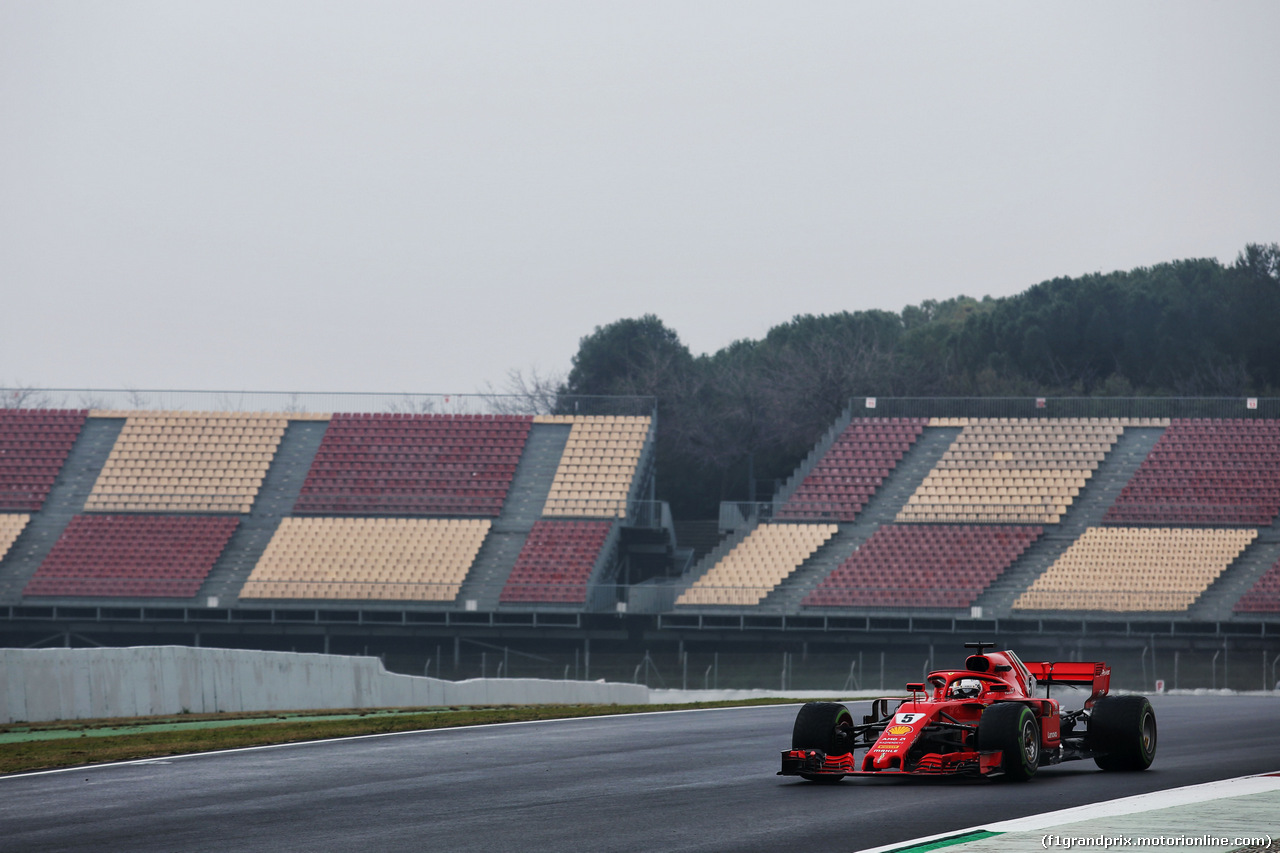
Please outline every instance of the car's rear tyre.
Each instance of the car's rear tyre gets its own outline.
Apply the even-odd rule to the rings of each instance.
[[[852,738],[845,735],[852,730],[852,715],[844,705],[837,703],[806,703],[798,713],[793,727],[792,749],[813,749],[822,751],[825,755],[834,756],[849,754],[852,748]],[[822,783],[832,783],[841,780],[843,775],[827,775],[799,774],[806,780]]]
[[[1146,696],[1106,696],[1095,702],[1089,721],[1087,743],[1096,754],[1094,760],[1099,768],[1110,771],[1139,771],[1147,769],[1153,761],[1157,744],[1157,728],[1154,712]]]
[[[978,747],[980,751],[1002,750],[1002,771],[1007,778],[1016,781],[1025,781],[1031,778],[1038,768],[1040,755],[1040,728],[1034,712],[1026,705],[1015,703],[998,703],[987,708],[979,719],[978,736]]]

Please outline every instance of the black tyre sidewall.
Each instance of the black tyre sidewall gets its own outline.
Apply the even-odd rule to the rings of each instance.
[[[978,744],[980,750],[987,751],[998,749],[1003,753],[1001,765],[1006,778],[1017,781],[1025,781],[1031,778],[1038,768],[1040,749],[1040,733],[1038,720],[1030,707],[1019,703],[999,703],[986,709],[979,721]],[[1031,735],[1036,746],[1034,762],[1026,753],[1024,735],[1027,726],[1031,727]]]
[[[1142,696],[1108,696],[1098,700],[1090,716],[1088,740],[1090,747],[1098,753],[1094,762],[1103,770],[1128,771],[1139,771],[1147,769],[1153,761],[1158,742],[1156,721],[1153,709],[1148,699]],[[1149,724],[1151,737],[1148,744],[1145,733]]]
[[[836,729],[845,722],[852,723],[852,715],[846,707],[839,703],[806,703],[798,713],[793,727],[792,742],[792,749],[817,749],[828,755],[840,755],[849,754],[851,745],[842,740],[838,742],[835,736]]]

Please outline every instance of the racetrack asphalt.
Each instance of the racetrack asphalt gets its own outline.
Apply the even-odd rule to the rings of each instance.
[[[1144,773],[1103,773],[1086,761],[1045,768],[1026,784],[960,779],[897,780],[851,779],[829,787],[775,775],[797,707],[777,706],[662,713],[430,731],[236,751],[0,778],[0,838],[5,849],[88,851],[374,850],[507,851],[854,851],[1105,800],[1280,769],[1279,704],[1267,696],[1156,696],[1161,741],[1154,766]],[[867,703],[852,703],[856,717]]]

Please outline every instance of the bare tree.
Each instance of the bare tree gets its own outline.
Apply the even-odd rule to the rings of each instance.
[[[77,401],[78,407],[82,409],[92,410],[97,409],[104,409],[108,408],[108,404],[105,399],[90,391],[85,391],[80,394]]]
[[[308,412],[307,407],[301,402],[298,392],[290,393],[289,402],[281,408],[282,413],[289,414],[304,414]]]
[[[8,409],[37,408],[51,408],[51,399],[46,391],[30,386],[16,383],[8,388],[0,388],[0,408]]]
[[[497,389],[489,382],[481,393],[493,413],[507,415],[548,414],[553,413],[566,379],[565,373],[540,374],[537,368],[531,368],[527,377],[521,369],[510,369],[502,389]]]
[[[435,414],[440,410],[434,397],[423,395],[414,395],[405,393],[399,401],[391,401],[386,404],[386,408],[389,413],[408,414]]]
[[[149,398],[141,391],[135,388],[126,387],[126,399],[131,409],[138,410],[144,410],[149,408],[150,404]]]
[[[893,348],[872,337],[837,335],[825,335],[786,346],[776,353],[766,367],[763,380],[767,417],[766,434],[773,445],[794,450],[808,446],[830,426],[852,398],[868,396],[891,396],[894,392],[896,360]]]

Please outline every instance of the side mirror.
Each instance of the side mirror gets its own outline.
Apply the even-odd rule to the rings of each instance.
[[[888,709],[890,699],[885,698],[880,698],[873,701],[871,714],[863,717],[864,724],[873,724],[888,719],[891,715]]]

